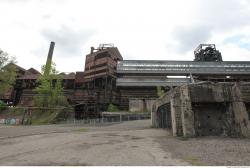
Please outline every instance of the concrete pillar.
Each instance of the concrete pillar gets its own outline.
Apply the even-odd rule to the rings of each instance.
[[[180,88],[181,107],[181,114],[182,120],[183,136],[186,137],[190,137],[195,136],[194,121],[194,114],[192,109],[191,98],[190,98],[188,86],[183,86],[181,87]]]
[[[156,109],[156,104],[153,104],[151,111],[151,125],[152,127],[156,127],[156,111],[157,107]]]
[[[175,104],[175,100],[172,98],[170,101],[170,106],[172,121],[172,128],[173,136],[177,136],[177,132],[176,117],[176,113],[175,109],[176,111]]]
[[[235,129],[238,135],[245,137],[250,137],[250,123],[248,117],[248,113],[244,103],[242,99],[242,95],[240,91],[238,83],[232,87],[232,93],[233,99],[232,104],[232,108],[234,115],[235,125]]]

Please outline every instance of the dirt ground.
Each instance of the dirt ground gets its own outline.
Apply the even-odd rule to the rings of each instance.
[[[143,166],[176,165],[180,166],[189,165],[250,165],[250,139],[238,139],[219,137],[213,137],[193,138],[187,139],[172,137],[170,132],[166,130],[150,128],[150,120],[143,120],[141,121],[131,121],[113,125],[90,127],[84,126],[62,125],[26,126],[8,126],[0,125],[0,165],[4,166],[11,165],[61,165],[76,166],[80,165],[109,166],[121,165],[124,166]]]

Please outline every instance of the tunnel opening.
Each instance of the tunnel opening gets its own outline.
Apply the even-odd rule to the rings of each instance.
[[[250,102],[245,102],[245,106],[248,113],[248,118],[250,121]]]
[[[76,105],[74,110],[75,112],[75,119],[80,120],[80,119],[84,119],[86,116],[85,112],[84,114],[85,109],[85,105],[83,104],[78,104],[80,105]]]
[[[224,125],[226,121],[226,113],[227,107],[228,107],[226,103],[193,103],[192,106],[194,113],[194,121],[195,131],[197,136],[208,136],[210,135],[215,136],[222,135],[224,131]]]
[[[171,129],[172,127],[172,120],[171,116],[170,103],[167,103],[159,107],[157,111],[158,125],[161,128],[167,128]]]

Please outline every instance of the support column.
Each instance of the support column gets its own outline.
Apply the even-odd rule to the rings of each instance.
[[[250,123],[248,117],[248,113],[244,103],[242,99],[241,90],[240,92],[239,86],[240,85],[236,84],[232,87],[232,94],[233,98],[232,105],[232,109],[234,114],[235,126],[235,130],[237,135],[244,137],[250,137]]]
[[[186,137],[190,137],[195,136],[194,121],[194,114],[192,109],[191,98],[190,98],[188,86],[183,86],[181,87],[180,88],[181,107],[181,114],[182,120],[183,136]]]
[[[175,101],[176,100],[172,99],[170,101],[170,108],[172,119],[172,130],[173,136],[177,136],[177,131],[176,116]]]

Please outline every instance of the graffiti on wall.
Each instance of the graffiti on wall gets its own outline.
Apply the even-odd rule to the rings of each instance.
[[[21,122],[19,118],[11,118],[3,119],[5,118],[0,118],[0,124],[14,125],[18,125],[22,123]]]

